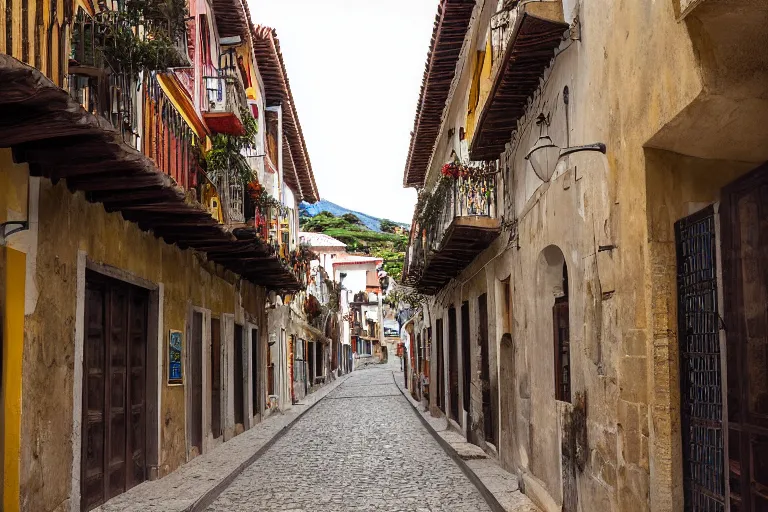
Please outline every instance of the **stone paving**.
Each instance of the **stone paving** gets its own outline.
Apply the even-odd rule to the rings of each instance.
[[[391,365],[357,371],[296,422],[291,429],[250,466],[208,507],[207,511],[281,511],[358,511],[476,512],[490,510],[480,493],[424,427],[394,382]]]
[[[145,482],[114,498],[95,510],[95,512],[126,512],[130,511],[187,512],[191,510],[222,482],[234,474],[238,474],[253,456],[283,430],[287,428],[309,410],[311,406],[321,400],[344,382],[352,374],[343,376],[308,396],[282,414],[274,414],[251,429],[222,444],[210,452],[194,459],[162,479]]]

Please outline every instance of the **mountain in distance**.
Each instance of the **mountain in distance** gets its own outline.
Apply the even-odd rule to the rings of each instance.
[[[326,200],[322,199],[316,203],[312,204],[304,202],[299,203],[299,209],[300,217],[313,217],[322,212],[328,212],[337,217],[350,213],[358,217],[365,227],[373,231],[381,232],[380,223],[382,219],[359,212],[348,209]],[[395,223],[407,229],[411,227],[405,223]]]

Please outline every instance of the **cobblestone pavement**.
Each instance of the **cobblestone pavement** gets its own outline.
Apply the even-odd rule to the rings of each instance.
[[[470,512],[490,510],[478,491],[426,430],[394,383],[391,367],[357,371],[306,414],[258,460],[237,477],[207,510],[212,511],[292,511],[431,511]]]

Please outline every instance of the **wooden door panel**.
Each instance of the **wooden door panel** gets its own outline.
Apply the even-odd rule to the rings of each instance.
[[[233,392],[234,406],[234,418],[235,424],[245,425],[244,416],[244,365],[243,348],[244,350],[243,337],[243,327],[236,324],[234,330],[234,388]]]
[[[85,315],[86,334],[84,342],[84,372],[83,417],[82,421],[83,435],[81,462],[81,500],[83,509],[87,510],[103,502],[104,476],[104,436],[105,428],[104,423],[105,393],[106,385],[104,372],[105,356],[104,324],[105,290],[97,286],[86,286]]]
[[[211,404],[210,408],[211,420],[211,431],[213,438],[217,438],[221,436],[221,373],[220,365],[221,361],[221,325],[219,319],[211,318],[211,335],[209,385],[211,397]]]
[[[727,345],[730,494],[731,510],[735,512],[753,512],[768,510],[768,463],[762,461],[768,460],[768,166],[763,166],[723,189],[722,225],[723,229],[723,278],[725,290],[725,316]]]
[[[146,292],[121,282],[89,272],[86,287],[86,321],[87,329],[84,349],[83,416],[83,440],[81,464],[81,510],[89,510],[145,479],[145,454],[146,448],[145,407],[147,318],[148,296]]]
[[[147,336],[148,296],[144,293],[137,293],[138,290],[132,290],[128,320],[129,324],[128,339],[129,354],[127,360],[130,366],[130,386],[128,390],[127,402],[129,406],[127,412],[127,451],[126,490],[146,480],[146,382]]]
[[[203,372],[202,365],[203,331],[203,317],[202,313],[194,312],[192,320],[192,331],[188,345],[189,361],[189,373],[187,376],[188,385],[190,390],[189,415],[190,448],[195,447],[198,454],[202,452],[203,426],[202,423],[202,400],[203,396],[202,381]]]
[[[108,373],[110,381],[107,396],[107,408],[109,420],[107,443],[107,468],[108,480],[107,499],[124,492],[125,488],[126,436],[126,400],[127,338],[128,290],[112,285],[110,292],[110,299],[107,314],[110,335],[109,344]]]

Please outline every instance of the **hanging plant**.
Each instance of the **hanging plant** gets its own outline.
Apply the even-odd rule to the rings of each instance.
[[[426,195],[423,207],[418,218],[419,226],[423,229],[429,229],[438,219],[440,214],[446,203],[453,188],[453,178],[443,175],[440,179],[433,193]]]
[[[98,13],[95,18],[97,26],[97,44],[106,61],[114,70],[131,74],[135,79],[141,71],[164,71],[169,68],[186,64],[186,55],[180,52],[175,42],[182,41],[186,34],[188,13],[185,0],[127,0],[123,9]]]
[[[212,137],[211,149],[203,157],[203,165],[210,180],[217,184],[224,176],[228,177],[230,182],[239,182],[245,187],[256,178],[253,171],[242,151],[248,150],[254,150],[258,126],[257,122],[246,108],[241,108],[241,118],[246,132],[242,135],[217,134]]]

